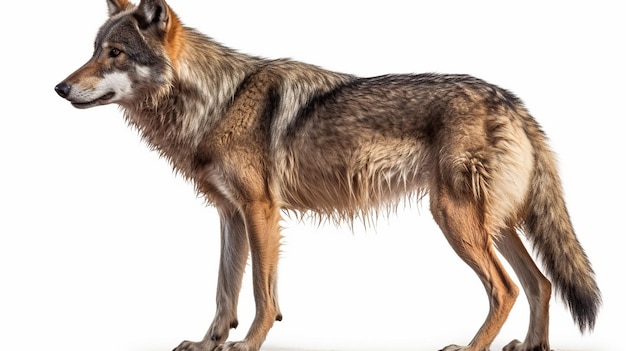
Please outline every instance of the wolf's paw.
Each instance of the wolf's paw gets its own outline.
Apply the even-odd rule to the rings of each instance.
[[[244,341],[240,341],[238,342],[227,342],[219,346],[214,350],[217,351],[258,351],[260,347],[253,346],[248,343],[249,342]]]
[[[454,345],[449,345],[440,350],[441,351],[463,351],[468,350],[468,347],[464,346]]]
[[[446,346],[446,347],[439,351],[468,351],[472,350],[473,351],[477,349],[468,346],[464,346],[456,345],[453,344],[453,345]],[[481,350],[479,351],[489,351],[489,348],[485,348]]]
[[[550,351],[550,347],[549,347],[547,342],[534,346],[529,346],[524,343],[523,343],[518,340],[513,340],[503,348],[503,351]]]
[[[217,346],[217,344],[213,342],[200,342],[183,341],[181,344],[176,347],[173,351],[214,351]]]
[[[503,351],[519,351],[523,350],[523,345],[519,340],[515,339],[510,342],[510,343],[505,346],[504,345]]]

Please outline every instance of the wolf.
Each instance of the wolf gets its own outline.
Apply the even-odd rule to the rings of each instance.
[[[54,88],[77,109],[118,103],[130,125],[139,130],[144,140],[172,164],[217,209],[221,223],[221,246],[215,316],[204,338],[198,342],[183,341],[174,351],[259,350],[274,322],[283,320],[277,297],[277,269],[281,241],[280,224],[282,214],[294,212],[338,222],[362,220],[394,208],[404,201],[417,201],[428,195],[431,213],[454,251],[475,271],[487,292],[490,308],[485,321],[467,346],[449,345],[442,350],[487,351],[507,318],[519,291],[496,254],[497,250],[510,264],[521,284],[530,304],[530,326],[523,341],[514,340],[504,347],[505,351],[549,350],[549,303],[552,286],[569,308],[581,332],[593,330],[602,299],[588,258],[576,236],[565,203],[556,163],[544,132],[515,94],[473,76],[444,74],[401,74],[362,78],[287,59],[265,59],[237,52],[184,25],[164,0],[141,0],[137,5],[125,0],[107,0],[109,17],[96,34],[94,53],[90,60]],[[243,272],[250,255],[256,315],[243,341],[227,342],[230,329],[238,326],[237,307]],[[541,272],[519,236],[526,235],[550,279]]]

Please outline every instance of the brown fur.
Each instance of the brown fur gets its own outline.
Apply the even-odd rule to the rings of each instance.
[[[379,211],[387,212],[406,199],[419,199],[429,193],[431,212],[453,249],[480,276],[490,300],[489,316],[468,346],[450,345],[443,350],[487,350],[506,319],[519,291],[496,256],[496,248],[508,260],[520,280],[531,306],[530,326],[524,342],[514,341],[505,347],[505,351],[548,350],[548,307],[551,285],[534,263],[517,234],[522,228],[539,254],[553,283],[568,305],[581,330],[593,328],[601,299],[590,264],[574,233],[562,195],[556,166],[542,131],[518,99],[508,91],[469,76],[425,74],[360,78],[289,60],[265,60],[237,53],[184,26],[163,0],[143,0],[137,7],[124,0],[108,0],[110,19],[100,29],[93,58],[56,87],[57,93],[82,108],[109,103],[120,104],[129,123],[139,129],[148,144],[169,160],[217,208],[220,216],[222,243],[215,318],[202,342],[183,342],[175,351],[216,350],[258,350],[275,320],[282,319],[276,293],[276,278],[280,240],[281,210],[309,213],[337,221],[363,219]],[[230,329],[237,326],[237,301],[248,253],[252,258],[256,316],[244,341],[226,342]]]

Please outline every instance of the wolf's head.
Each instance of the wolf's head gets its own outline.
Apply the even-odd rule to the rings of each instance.
[[[94,53],[89,61],[55,87],[55,91],[62,97],[68,100],[77,108],[84,108],[113,103],[128,106],[145,100],[145,98],[169,86],[173,72],[173,57],[179,49],[176,43],[176,37],[181,27],[177,17],[163,0],[142,0],[137,6],[126,0],[107,0],[110,17],[99,30],[94,45]]]

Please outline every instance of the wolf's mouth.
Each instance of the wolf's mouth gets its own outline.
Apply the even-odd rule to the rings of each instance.
[[[72,106],[77,107],[75,108],[83,109],[99,105],[105,104],[114,97],[115,93],[114,92],[110,92],[105,94],[99,98],[96,99],[88,102],[71,102]]]

